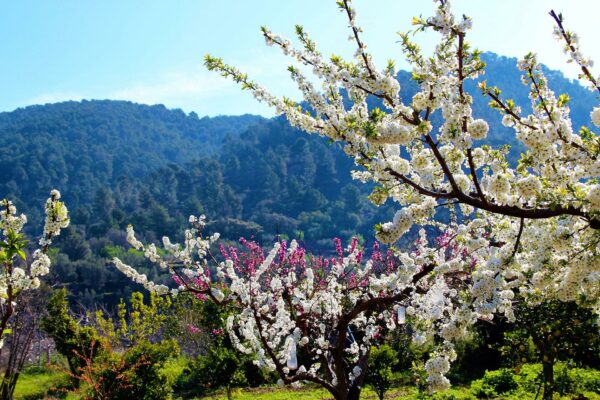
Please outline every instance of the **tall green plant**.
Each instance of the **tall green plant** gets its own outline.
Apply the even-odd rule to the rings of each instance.
[[[86,364],[85,359],[93,359],[104,350],[105,345],[98,333],[93,327],[81,327],[68,311],[67,290],[63,288],[55,292],[52,296],[47,307],[48,314],[42,319],[41,324],[42,330],[53,339],[58,352],[66,358],[72,378],[78,376],[81,370]],[[74,378],[73,383],[78,384],[78,380]]]
[[[391,366],[395,361],[395,354],[392,348],[386,344],[378,347],[372,347],[369,357],[369,368],[367,372],[365,382],[373,388],[380,400],[384,400],[384,394],[388,391],[392,384],[392,371]]]

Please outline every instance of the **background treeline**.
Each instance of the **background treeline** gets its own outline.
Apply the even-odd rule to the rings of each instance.
[[[124,230],[130,222],[146,241],[156,241],[166,234],[177,240],[190,214],[206,214],[210,222],[209,231],[220,231],[225,238],[234,241],[243,235],[268,245],[278,236],[299,238],[310,251],[321,255],[332,251],[331,239],[336,236],[346,240],[356,235],[372,241],[374,223],[389,221],[396,209],[390,202],[378,208],[367,202],[372,186],[352,181],[350,171],[355,167],[338,145],[329,143],[320,137],[297,132],[281,117],[269,119],[249,115],[232,117],[200,118],[194,113],[117,101],[83,101],[29,107],[0,115],[0,197],[12,199],[29,218],[31,235],[40,231],[43,202],[51,188],[60,188],[71,211],[72,225],[60,238],[58,251],[54,254],[53,282],[66,285],[75,299],[85,305],[104,304],[110,307],[137,288],[106,262],[116,254],[137,265],[144,264],[139,254],[126,248]],[[521,84],[515,60],[486,53],[488,86],[496,85],[502,88],[504,97],[512,98],[529,113],[528,89]],[[501,125],[499,114],[487,106],[487,98],[481,95],[474,82],[467,86],[474,99],[474,114],[490,122],[489,143],[498,146],[509,144],[513,147],[511,162],[515,162],[520,148],[511,130]],[[570,94],[574,129],[589,123],[589,109],[596,101],[592,93],[556,72],[546,71],[556,92]],[[418,89],[408,72],[399,72],[404,101],[409,101]],[[147,266],[149,276],[157,280],[156,271]]]

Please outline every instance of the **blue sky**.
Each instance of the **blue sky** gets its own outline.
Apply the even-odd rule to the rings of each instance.
[[[347,23],[332,0],[201,0],[155,1],[111,0],[93,1],[75,0],[45,1],[24,0],[1,2],[0,7],[0,111],[9,111],[22,106],[74,99],[122,99],[151,104],[159,103],[204,115],[253,113],[271,116],[271,111],[256,103],[252,97],[218,75],[205,70],[201,63],[204,54],[211,53],[246,71],[256,80],[282,96],[297,93],[290,83],[285,68],[290,62],[275,49],[265,46],[258,27],[264,25],[281,34],[292,37],[294,24],[301,23],[316,41],[324,54],[336,53],[350,57],[353,50],[348,40]],[[577,71],[565,62],[562,52],[552,37],[552,22],[547,13],[551,8],[564,13],[567,25],[581,34],[584,52],[600,63],[600,47],[594,42],[600,30],[596,25],[600,9],[600,2],[593,0],[454,0],[456,13],[471,15],[475,21],[470,41],[475,47],[518,58],[532,49],[538,53],[540,60],[574,78]],[[394,58],[400,67],[405,67],[395,32],[409,29],[412,15],[429,16],[435,4],[428,0],[354,0],[360,25],[364,28],[364,39],[382,67],[388,58]],[[437,35],[428,34],[416,37],[425,49],[430,49]]]

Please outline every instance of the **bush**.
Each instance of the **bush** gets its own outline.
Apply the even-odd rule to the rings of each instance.
[[[245,376],[243,367],[244,361],[239,353],[233,349],[229,349],[225,347],[218,347],[210,350],[205,356],[201,356],[190,362],[189,367],[186,367],[180,376],[176,384],[175,389],[179,394],[183,394],[187,397],[202,395],[212,390],[223,388],[227,390],[228,399],[231,395],[231,389],[236,387],[245,386],[248,382]]]
[[[134,366],[138,366],[128,371],[130,377],[129,380],[131,387],[124,392],[121,398],[124,400],[130,400],[131,398],[148,400],[153,399],[159,400],[167,398],[172,391],[172,389],[166,375],[162,373],[162,370],[168,360],[179,355],[179,349],[175,341],[165,341],[154,344],[147,342],[143,342],[127,351],[124,356],[126,364]],[[138,365],[139,360],[143,360]]]
[[[91,399],[129,400],[133,398],[137,400],[162,400],[171,398],[172,390],[171,385],[162,370],[167,360],[178,355],[179,349],[175,341],[165,341],[154,344],[147,342],[142,342],[121,355],[113,352],[105,352],[91,363],[88,359],[85,366],[81,371],[80,379],[87,384],[84,388],[85,394],[84,398]]]
[[[516,369],[517,372],[514,376],[517,383],[521,391],[529,393],[536,393],[541,384],[542,364],[524,364]]]
[[[567,363],[557,363],[555,366],[555,384],[554,384],[556,392],[562,395],[571,394],[582,394],[586,392],[594,392],[600,394],[600,371],[592,369],[582,368],[577,368],[573,367]]]
[[[414,385],[415,381],[415,375],[414,371],[410,370],[404,370],[406,371],[401,371],[393,373],[392,378],[392,385],[395,387],[406,386],[410,386]]]
[[[493,398],[501,394],[511,392],[519,388],[512,370],[504,368],[494,371],[486,371],[482,379],[473,381],[471,385],[471,392],[478,398]]]
[[[77,377],[81,368],[85,367],[85,362],[86,358],[93,358],[99,356],[104,350],[105,344],[93,327],[80,327],[77,322],[70,314],[68,309],[67,292],[65,288],[55,291],[50,300],[47,307],[48,313],[42,318],[41,327],[46,334],[53,339],[57,351],[67,359],[73,383],[78,384]]]
[[[395,358],[394,350],[389,346],[383,345],[379,347],[372,347],[369,357],[369,365],[366,376],[365,382],[373,388],[380,400],[383,400],[385,392],[390,388],[393,378],[391,367]]]
[[[591,369],[574,368],[569,370],[569,375],[573,383],[573,385],[571,389],[571,393],[575,393],[592,392],[600,394],[600,371]]]
[[[482,379],[471,382],[471,393],[478,398],[490,399],[506,393],[515,392],[522,394],[526,393],[535,394],[540,389],[542,368],[542,364],[524,364],[515,372],[509,369],[502,369],[495,371],[487,371]],[[563,396],[568,395],[582,395],[590,392],[600,394],[600,371],[587,368],[575,368],[566,363],[559,362],[555,366],[555,388],[557,393]]]

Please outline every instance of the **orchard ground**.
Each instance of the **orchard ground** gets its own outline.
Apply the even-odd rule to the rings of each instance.
[[[502,393],[494,393],[494,391],[509,387],[502,378],[505,371],[515,371],[506,369],[495,371],[481,379],[472,382],[470,386],[454,386],[448,390],[431,395],[420,393],[415,386],[396,385],[386,393],[385,399],[428,400],[474,400],[482,398],[488,399],[525,400],[539,398],[539,394],[535,390],[537,386],[534,375],[541,370],[540,364],[527,364],[514,376],[516,384],[512,389]],[[69,376],[60,365],[60,360],[55,364],[43,368],[29,367],[20,378],[15,391],[15,400],[54,399],[76,400],[81,398],[80,394],[63,389],[68,386]],[[327,391],[310,384],[300,388],[282,387],[271,385],[254,388],[241,388],[233,391],[233,398],[239,400],[285,400],[289,399],[306,400],[332,399]],[[586,390],[563,394],[556,393],[553,399],[569,400],[576,399],[600,400],[600,370],[567,368],[565,369],[576,373],[566,383],[564,378],[558,378],[556,384],[572,388],[578,385]],[[170,382],[174,382],[188,361],[185,357],[180,357],[169,362],[163,370]],[[228,398],[225,390],[219,390],[202,397],[194,397],[189,399],[201,399],[224,400]],[[367,387],[362,391],[361,399],[374,400],[378,397],[371,388]],[[564,372],[566,365],[559,364],[556,370]],[[186,397],[172,397],[176,399],[186,399]],[[580,382],[572,382],[576,378]]]

